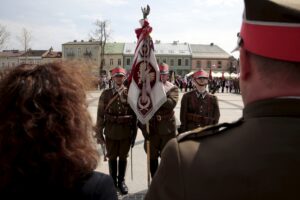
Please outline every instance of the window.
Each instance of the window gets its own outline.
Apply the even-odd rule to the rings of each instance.
[[[114,65],[113,64],[113,59],[110,59],[110,66]]]
[[[174,60],[172,58],[170,61],[170,65],[173,66],[174,66]]]
[[[157,63],[160,64],[160,60],[158,59],[157,58]]]
[[[201,61],[197,60],[197,62],[196,67],[199,68],[201,67]]]
[[[189,60],[187,59],[185,59],[185,66],[188,66],[189,64]]]
[[[207,67],[210,68],[211,68],[211,61],[207,61]]]
[[[218,68],[222,68],[222,62],[220,61],[218,61]]]
[[[118,59],[118,66],[121,66],[122,65],[121,60],[122,59]]]
[[[181,59],[178,59],[178,66],[181,66],[181,61],[182,63]]]
[[[166,63],[166,58],[163,58],[163,63]]]
[[[81,54],[81,48],[78,48],[78,56],[82,55]]]
[[[130,65],[130,58],[127,58],[126,61],[126,65]]]

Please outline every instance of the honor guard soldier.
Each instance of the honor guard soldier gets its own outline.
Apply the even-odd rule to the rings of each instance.
[[[124,179],[126,170],[128,153],[132,145],[133,148],[137,132],[137,118],[127,102],[127,93],[128,89],[123,85],[126,75],[125,69],[121,68],[114,68],[111,73],[114,83],[114,87],[109,89],[104,90],[100,97],[98,107],[96,130],[97,130],[96,136],[98,143],[102,144],[105,143],[107,149],[107,153],[109,168],[109,172],[113,179],[116,187],[119,189],[122,194],[127,194],[128,190]],[[118,168],[118,174],[116,173]]]
[[[243,102],[245,106],[243,110],[243,116],[238,122],[221,124],[202,129],[198,129],[184,133],[169,142],[164,149],[160,166],[151,184],[145,199],[150,200],[192,200],[201,199],[218,200],[223,199],[238,200],[259,200],[300,199],[299,187],[300,171],[300,82],[300,0],[245,0],[245,7],[242,26],[239,36],[240,66],[240,83]]]
[[[160,77],[167,97],[167,101],[161,106],[149,122],[149,126],[150,132],[149,136],[150,144],[150,169],[151,177],[153,177],[158,167],[158,159],[161,155],[162,150],[168,141],[176,136],[176,121],[174,113],[174,109],[177,103],[179,95],[179,91],[177,86],[168,81],[169,77],[169,66],[164,63],[159,66],[160,72]],[[146,150],[146,139],[144,145]]]
[[[197,128],[198,127],[203,127],[209,125],[217,124],[219,120],[220,114],[217,97],[207,92],[206,87],[208,83],[208,77],[209,77],[208,73],[203,70],[199,70],[193,74],[193,83],[195,87],[195,90],[184,94],[181,101],[180,117],[181,125],[179,129],[179,133]]]

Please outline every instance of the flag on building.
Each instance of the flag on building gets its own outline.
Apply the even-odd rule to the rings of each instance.
[[[152,32],[152,28],[149,24],[148,19],[140,19],[141,28],[135,30],[138,39],[137,44],[135,51],[132,69],[128,79],[130,84],[128,94],[128,101],[131,107],[134,111],[136,113],[137,117],[141,123],[146,124],[160,107],[167,99],[166,94],[161,81],[160,80],[160,76],[159,69],[154,52],[154,46],[150,33]]]

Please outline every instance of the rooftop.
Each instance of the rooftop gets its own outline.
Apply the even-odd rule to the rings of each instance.
[[[215,58],[226,59],[230,57],[230,54],[229,54],[218,46],[212,43],[208,45],[198,44],[190,44],[192,55],[193,58]]]
[[[119,43],[115,42],[113,43],[106,43],[105,48],[105,54],[122,54],[123,52],[124,47],[125,43]]]
[[[179,43],[176,42],[172,43],[154,43],[154,50],[156,55],[191,55],[190,52],[188,43]],[[129,55],[133,55],[137,44],[135,43],[125,43],[124,52],[122,53]]]
[[[0,57],[17,57],[22,55],[23,53],[24,55],[24,51],[14,50],[2,50],[4,51],[0,52]]]

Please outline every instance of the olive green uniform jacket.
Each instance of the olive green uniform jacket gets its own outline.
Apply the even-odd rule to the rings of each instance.
[[[181,101],[180,118],[181,123],[180,127],[179,132],[183,132],[194,129],[198,127],[203,127],[209,125],[217,124],[219,120],[220,116],[220,112],[217,97],[207,92],[206,91],[203,95],[197,92],[197,90],[194,90],[184,94]]]
[[[296,99],[286,98],[277,98],[268,100],[260,101],[247,105],[243,112],[243,118],[235,123],[229,124],[223,124],[207,128],[201,131],[196,130],[182,134],[168,142],[163,152],[160,166],[151,184],[145,199],[150,200],[197,200],[201,199],[206,200],[277,200],[300,199],[299,187],[300,173],[300,98]]]
[[[155,159],[159,157],[161,152],[165,145],[170,139],[175,137],[176,135],[176,121],[174,112],[174,108],[175,108],[178,101],[179,93],[178,87],[174,85],[166,94],[167,98],[167,100],[158,110],[154,115],[149,122],[150,132],[150,153],[151,159]]]
[[[113,88],[104,90],[99,99],[97,117],[97,129],[100,133],[104,133],[105,137],[115,140],[119,140],[129,138],[132,136],[132,127],[136,127],[136,117],[133,111],[129,105],[127,101],[127,87],[122,93],[122,95],[118,95],[115,89]],[[107,107],[107,106],[110,101],[115,95],[119,96]]]

